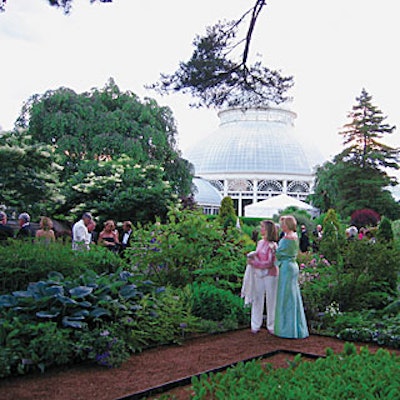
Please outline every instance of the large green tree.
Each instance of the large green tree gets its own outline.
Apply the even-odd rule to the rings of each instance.
[[[23,131],[5,132],[0,137],[0,168],[2,176],[0,182],[0,204],[6,206],[9,212],[15,210],[15,212],[27,211],[33,215],[46,214],[53,207],[57,205],[63,204],[64,200],[62,193],[62,185],[59,180],[59,174],[62,168],[56,161],[56,158],[51,146],[40,143],[34,142],[30,136]]]
[[[76,218],[83,210],[91,210],[102,220],[109,218],[120,220],[127,219],[144,222],[166,215],[168,205],[179,197],[190,194],[192,177],[191,164],[182,158],[176,144],[176,129],[171,110],[166,107],[160,107],[154,100],[148,99],[142,102],[131,92],[122,92],[111,78],[104,88],[78,94],[67,88],[49,91],[42,95],[34,95],[26,102],[16,123],[19,130],[25,130],[31,147],[35,149],[46,149],[48,154],[60,164],[60,168],[49,170],[51,165],[49,157],[30,155],[15,162],[28,164],[41,178],[49,181],[44,185],[40,179],[34,175],[24,180],[33,183],[28,191],[22,191],[15,181],[12,189],[24,196],[24,205],[33,204],[35,199],[44,197],[54,216]],[[16,136],[14,142],[15,151],[25,148],[24,139]],[[55,193],[63,195],[64,201],[55,201]],[[3,203],[14,205],[9,194]],[[47,197],[39,194],[46,189]],[[0,162],[7,162],[5,154]]]
[[[186,195],[190,192],[191,180],[190,164],[182,158],[176,144],[176,128],[172,112],[168,107],[160,107],[153,99],[147,99],[143,102],[130,91],[122,92],[111,78],[104,88],[78,94],[67,88],[48,91],[42,95],[34,95],[26,102],[16,123],[18,127],[25,128],[35,141],[53,146],[62,161],[64,168],[62,176],[64,181],[78,171],[82,163],[87,160],[105,161],[114,159],[124,154],[133,160],[133,163],[146,164],[157,164],[164,168],[166,177],[170,182],[174,191],[179,195]]]
[[[400,168],[397,163],[399,154],[399,150],[386,145],[380,141],[386,135],[394,132],[395,127],[384,122],[386,118],[378,108],[372,104],[372,97],[363,89],[360,96],[356,98],[357,103],[353,106],[352,110],[348,115],[350,122],[344,126],[344,130],[339,134],[343,136],[345,149],[334,158],[333,162],[327,162],[317,170],[315,182],[315,193],[311,196],[313,203],[323,211],[334,208],[344,217],[351,215],[353,211],[363,208],[370,208],[391,218],[400,218],[400,206],[393,198],[387,187],[397,183],[396,179],[388,174],[388,170]]]
[[[398,163],[399,149],[393,148],[381,142],[381,140],[385,135],[392,134],[396,128],[394,125],[390,125],[384,122],[387,117],[383,116],[382,111],[376,106],[372,104],[372,96],[368,94],[366,90],[362,89],[361,95],[356,98],[357,104],[353,106],[348,115],[349,121],[340,133],[343,137],[343,144],[345,148],[340,154],[336,156],[336,159],[359,166],[361,168],[368,168],[379,169],[386,168],[399,169]]]
[[[59,212],[73,216],[77,216],[89,208],[101,222],[107,219],[113,219],[118,221],[129,220],[143,223],[155,220],[156,216],[161,217],[166,216],[168,206],[176,201],[177,196],[173,191],[169,182],[165,177],[165,171],[161,166],[152,164],[143,165],[135,164],[132,159],[125,155],[116,159],[105,161],[87,160],[81,164],[79,170],[68,179],[65,186],[65,191],[68,201],[64,207],[60,207]]]

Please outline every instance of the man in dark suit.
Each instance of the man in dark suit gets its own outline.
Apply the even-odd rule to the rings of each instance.
[[[24,212],[20,214],[18,218],[18,222],[20,227],[19,231],[17,233],[16,238],[21,239],[33,239],[35,236],[35,231],[31,225],[30,222],[30,216],[28,213]]]
[[[309,238],[306,226],[305,225],[301,225],[301,235],[299,241],[300,252],[306,252],[309,250],[310,244]]]
[[[120,240],[121,246],[121,254],[123,254],[124,250],[128,247],[130,246],[130,240],[132,232],[132,222],[130,221],[124,221],[123,224],[122,228],[123,230]]]
[[[5,242],[9,238],[13,238],[14,234],[14,232],[12,228],[8,225],[7,224],[7,216],[5,212],[1,211],[0,212],[0,242]]]

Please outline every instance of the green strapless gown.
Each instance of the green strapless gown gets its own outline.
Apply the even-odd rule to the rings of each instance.
[[[277,264],[279,268],[279,275],[276,306],[274,332],[278,337],[299,339],[308,337],[309,333],[305,316],[304,309],[298,282],[299,268],[296,259],[298,252],[298,241],[282,238],[276,252]]]

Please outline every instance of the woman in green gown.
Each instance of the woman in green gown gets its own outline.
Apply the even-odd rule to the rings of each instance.
[[[277,264],[279,268],[279,275],[275,315],[274,334],[278,337],[299,339],[308,337],[309,333],[306,320],[298,282],[299,268],[296,260],[299,246],[296,231],[297,222],[293,216],[282,216],[280,219],[281,229],[285,235],[279,242],[276,254]]]

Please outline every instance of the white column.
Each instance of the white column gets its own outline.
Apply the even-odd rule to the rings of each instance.
[[[243,192],[239,191],[238,204],[238,216],[241,217],[242,215],[242,193]]]
[[[253,182],[253,204],[256,203],[257,203],[258,184],[258,180],[256,179],[254,179]]]
[[[287,194],[287,180],[283,180],[283,193],[286,194]]]
[[[224,192],[223,197],[227,197],[228,195],[228,180],[226,179],[224,179]]]

